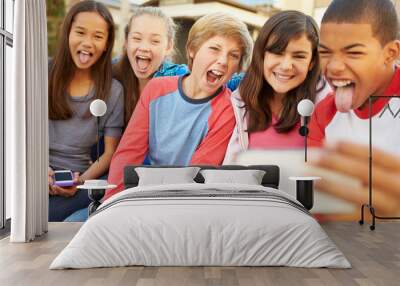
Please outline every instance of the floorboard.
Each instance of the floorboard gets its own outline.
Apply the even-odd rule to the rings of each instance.
[[[352,264],[353,269],[314,269],[278,267],[131,267],[76,270],[48,270],[49,265],[56,256],[66,245],[80,228],[81,223],[49,223],[49,233],[30,243],[10,243],[8,238],[0,239],[0,285],[4,286],[31,285],[71,286],[76,285],[123,285],[146,286],[179,286],[183,285],[204,286],[214,286],[218,285],[235,286],[297,285],[312,286],[328,285],[365,286],[399,286],[398,272],[400,274],[400,222],[378,222],[376,231],[370,231],[368,225],[360,226],[354,222],[331,222],[322,225],[330,237],[343,252]]]

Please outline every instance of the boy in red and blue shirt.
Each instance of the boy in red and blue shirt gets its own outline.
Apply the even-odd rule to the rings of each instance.
[[[147,155],[151,164],[158,165],[188,165],[195,164],[218,165],[222,163],[231,134],[235,124],[235,120],[230,100],[230,90],[225,87],[226,82],[249,61],[252,47],[252,40],[245,24],[233,17],[222,13],[215,13],[204,16],[197,21],[190,30],[186,47],[189,68],[192,72],[187,76],[158,78],[152,80],[146,85],[111,163],[108,180],[112,184],[117,184],[116,188],[107,192],[106,199],[123,189],[123,170],[126,165],[142,163]]]

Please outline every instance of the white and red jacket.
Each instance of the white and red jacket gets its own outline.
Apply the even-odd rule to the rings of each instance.
[[[247,125],[248,119],[245,115],[246,109],[242,106],[244,106],[244,102],[243,102],[239,92],[239,88],[232,93],[231,97],[231,101],[235,117],[236,123],[226,151],[225,157],[223,161],[223,165],[230,164],[234,164],[236,160],[237,155],[241,152],[248,149],[249,141],[249,136],[247,131]]]
[[[308,138],[309,146],[320,147],[325,140],[328,143],[333,143],[337,141],[348,141],[361,144],[369,144],[369,107],[368,103],[363,109],[357,109],[344,113],[338,112],[335,104],[334,93],[331,93],[317,105],[312,117],[309,127],[310,132]],[[371,121],[372,123],[372,146],[388,152],[400,154],[400,70],[397,69],[390,84],[383,94],[385,96],[395,96],[395,98],[380,98],[372,103]]]

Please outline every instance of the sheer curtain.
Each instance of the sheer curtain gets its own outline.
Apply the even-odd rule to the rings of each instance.
[[[11,190],[11,233],[10,242],[28,242],[47,231],[48,225],[48,192],[47,179],[48,157],[48,112],[47,81],[47,38],[46,15],[46,0],[20,0],[15,2],[14,35],[14,42],[13,55],[15,63],[12,78],[12,94],[6,98],[6,187]]]

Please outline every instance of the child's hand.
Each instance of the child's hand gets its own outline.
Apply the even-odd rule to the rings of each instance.
[[[84,183],[83,179],[80,177],[80,173],[78,172],[74,172],[74,177],[73,181],[75,186],[78,185],[80,185]]]
[[[51,186],[51,191],[53,195],[57,195],[65,197],[71,197],[75,195],[77,191],[78,190],[76,186],[68,187],[61,187],[56,185],[52,185],[54,186]]]
[[[53,185],[53,178],[51,183],[51,185],[49,180],[49,191],[50,195],[57,195],[67,197],[71,197],[75,195],[75,194],[78,190],[76,186],[81,184],[83,183],[81,178],[79,172],[74,172],[74,185],[70,187],[62,187],[55,185]],[[49,177],[50,175],[50,167],[49,169]]]
[[[49,186],[53,184],[54,182],[54,172],[51,167],[48,167],[48,182]]]
[[[48,167],[48,177],[49,193],[51,195],[55,195],[55,194],[52,188],[54,181],[54,172],[52,168],[50,167]]]
[[[342,182],[323,179],[315,183],[317,188],[320,190],[358,205],[368,203],[369,199],[368,185],[369,175],[369,157],[368,146],[361,145],[345,142],[341,142],[333,146],[326,147],[317,157],[310,156],[310,163],[315,166],[332,171],[344,174],[362,182],[358,188],[346,186]],[[378,215],[383,214],[393,216],[398,215],[400,211],[400,158],[377,149],[373,149],[372,176],[373,189],[372,191],[373,205]]]

